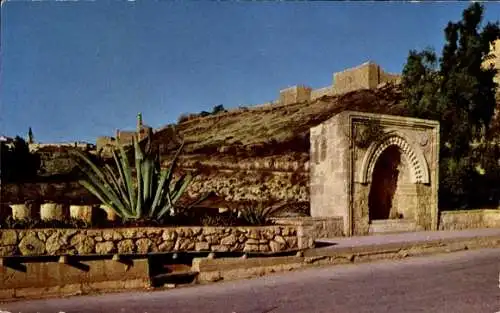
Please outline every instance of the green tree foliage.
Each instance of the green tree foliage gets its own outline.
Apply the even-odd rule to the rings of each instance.
[[[202,117],[204,117],[212,115],[218,115],[216,114],[227,112],[227,111],[222,104],[218,105],[215,105],[212,110],[212,112],[203,111],[198,114]]]
[[[5,142],[1,142],[0,147],[0,175],[2,183],[21,182],[33,180],[37,176],[37,172],[40,166],[40,159],[38,155],[30,153],[28,144],[20,137],[17,135],[11,144]]]
[[[488,146],[488,132],[496,105],[495,94],[496,85],[493,80],[497,70],[482,67],[484,58],[489,54],[490,43],[500,37],[499,23],[488,23],[482,28],[484,8],[478,3],[473,3],[463,11],[462,18],[459,22],[449,22],[444,31],[445,43],[440,58],[430,47],[420,52],[411,50],[403,71],[402,86],[405,105],[411,115],[416,117],[439,120],[440,124],[441,145],[440,150],[440,205],[446,207],[459,207],[470,206],[473,201],[473,191],[483,183],[491,182],[498,168],[496,161],[500,156],[496,151],[485,149],[484,145]],[[481,158],[477,157],[478,153],[482,154]]]
[[[227,111],[222,104],[218,105],[217,105],[213,107],[212,114],[215,115],[221,113],[227,112]]]

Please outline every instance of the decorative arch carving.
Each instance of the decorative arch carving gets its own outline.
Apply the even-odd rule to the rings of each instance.
[[[429,184],[429,169],[422,151],[418,149],[414,149],[402,135],[398,134],[390,134],[381,140],[371,144],[366,153],[362,164],[359,178],[360,182],[365,184],[371,182],[374,168],[376,162],[382,153],[390,146],[397,146],[400,150],[402,155],[407,161],[410,172],[410,182],[417,184]]]

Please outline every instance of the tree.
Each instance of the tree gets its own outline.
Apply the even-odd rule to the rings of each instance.
[[[221,113],[227,112],[222,104],[218,105],[217,105],[213,107],[212,114],[215,115]]]
[[[2,183],[15,182],[21,182],[35,178],[40,165],[40,159],[37,155],[30,153],[28,145],[24,139],[18,136],[15,137],[12,146],[2,141],[0,149],[1,156],[0,157],[0,172]]]
[[[436,95],[439,88],[439,74],[437,66],[437,57],[435,53],[430,47],[421,52],[411,50],[402,74],[403,96],[406,102],[405,104],[411,115],[429,119],[439,119],[439,111],[437,105],[437,99]]]
[[[402,87],[406,107],[412,116],[440,120],[441,139],[440,158],[441,167],[440,200],[453,199],[453,204],[440,201],[445,205],[465,205],[470,202],[472,186],[477,187],[477,182],[471,182],[471,177],[476,176],[477,162],[485,162],[484,158],[480,160],[474,156],[473,144],[482,143],[488,140],[488,133],[496,104],[495,95],[496,85],[493,79],[496,73],[496,69],[483,67],[483,62],[489,51],[491,42],[500,38],[500,30],[499,23],[488,23],[481,28],[484,10],[483,6],[478,3],[473,3],[463,11],[462,19],[456,23],[450,21],[444,30],[445,42],[440,58],[430,48],[420,52],[411,50],[403,70]],[[492,158],[494,153],[489,153]]]

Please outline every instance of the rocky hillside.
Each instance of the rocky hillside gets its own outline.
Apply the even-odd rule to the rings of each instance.
[[[342,111],[349,110],[390,114],[406,115],[401,105],[401,93],[399,87],[394,85],[387,85],[381,88],[373,90],[360,90],[337,96],[325,96],[312,102],[304,102],[286,105],[274,105],[236,109],[232,111],[211,116],[194,118],[174,126],[167,127],[155,133],[153,141],[165,155],[171,154],[175,145],[169,144],[175,133],[185,140],[184,157],[191,160],[208,161],[208,156],[211,162],[218,160],[222,163],[232,160],[241,163],[248,159],[253,160],[267,157],[303,161],[308,160],[303,158],[304,154],[308,155],[309,149],[309,129],[323,122]]]
[[[388,85],[375,90],[361,90],[334,97],[324,97],[312,102],[304,102],[288,105],[274,105],[250,108],[244,108],[212,116],[195,118],[164,129],[154,134],[153,145],[159,149],[167,165],[179,142],[178,138],[185,138],[184,152],[181,158],[181,168],[198,170],[199,175],[187,192],[193,197],[214,190],[218,196],[210,201],[210,206],[224,206],[246,201],[285,201],[291,203],[308,203],[309,199],[308,183],[309,177],[309,129],[327,120],[342,111],[349,110],[389,114],[405,115],[401,102],[401,93],[399,87],[394,85]]]
[[[349,110],[398,115],[407,115],[401,103],[402,99],[401,91],[398,85],[389,84],[375,90],[360,90],[333,97],[326,96],[315,101],[284,105],[274,105],[236,109],[231,111],[210,116],[190,118],[176,125],[169,125],[153,135],[153,147],[160,150],[165,166],[169,162],[179,144],[179,138],[184,138],[185,144],[180,166],[181,170],[196,170],[199,175],[188,190],[189,198],[195,198],[203,193],[213,191],[218,195],[206,201],[203,205],[213,207],[226,207],[249,201],[260,201],[269,202],[284,201],[301,206],[307,204],[309,200],[308,184],[309,138],[309,129],[325,121],[344,110]],[[61,189],[60,193],[67,197],[74,195],[81,197],[84,192],[79,192]],[[500,113],[495,122],[496,131],[500,135]],[[14,198],[13,193],[8,194]]]

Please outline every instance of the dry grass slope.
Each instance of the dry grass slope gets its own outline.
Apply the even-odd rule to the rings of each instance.
[[[217,115],[197,118],[178,124],[176,128],[178,135],[185,140],[185,157],[203,159],[207,157],[227,159],[235,156],[240,161],[246,158],[262,158],[268,156],[278,157],[286,155],[304,161],[303,156],[309,154],[309,129],[323,122],[344,110],[354,110],[366,112],[406,115],[401,105],[401,95],[400,88],[395,85],[388,85],[374,90],[360,90],[337,96],[326,96],[311,102],[304,102],[286,105],[277,105],[248,109],[242,109]],[[167,129],[154,134],[154,143],[159,144],[167,142],[172,137],[172,132]],[[166,155],[171,154],[173,150],[167,149]]]

